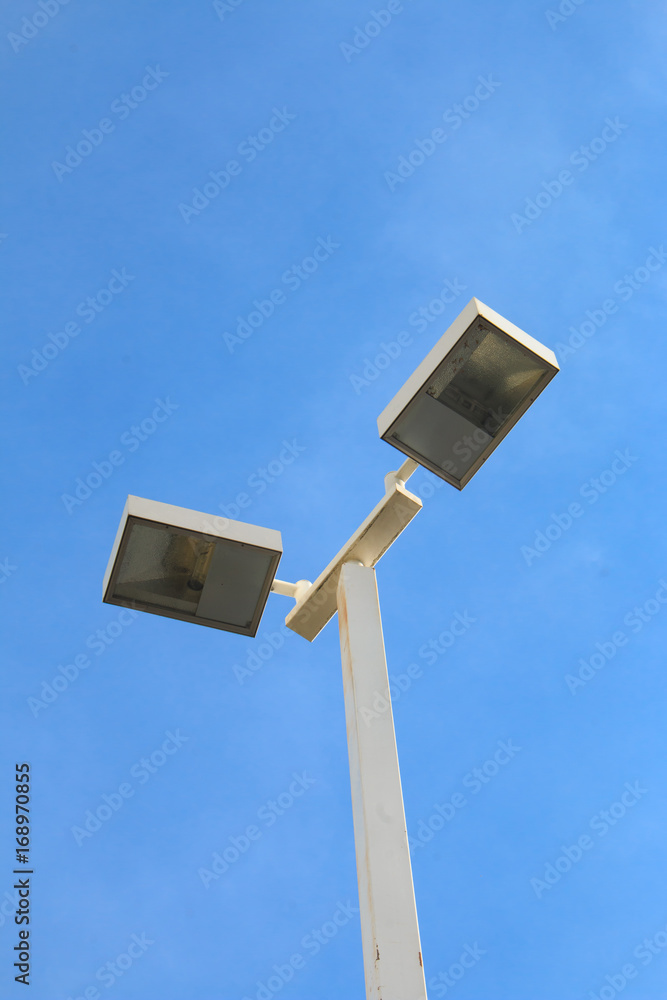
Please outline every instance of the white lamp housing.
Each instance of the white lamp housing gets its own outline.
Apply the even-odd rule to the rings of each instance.
[[[150,500],[128,496],[104,579],[104,602],[251,636],[256,634],[282,552],[281,532]]]
[[[458,489],[463,488],[559,370],[554,353],[474,297],[387,406],[377,420],[381,438]]]

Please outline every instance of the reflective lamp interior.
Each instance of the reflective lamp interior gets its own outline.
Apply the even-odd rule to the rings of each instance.
[[[390,437],[406,446],[431,465],[460,481],[528,398],[537,395],[550,372],[549,366],[521,345],[476,320],[436,370],[425,388],[396,420]]]
[[[111,599],[158,612],[178,612],[206,624],[206,620],[244,631],[250,628],[267,581],[276,559],[274,552],[227,539],[211,540],[160,524],[133,521],[128,524],[126,544],[115,577]]]

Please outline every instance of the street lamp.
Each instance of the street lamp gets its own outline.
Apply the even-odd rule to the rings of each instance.
[[[377,419],[380,437],[457,488],[462,489],[559,370],[555,354],[479,301],[473,298]]]
[[[104,601],[110,603],[251,636],[256,634],[282,551],[281,535],[278,531],[214,517],[176,506],[128,496],[104,579]]]
[[[284,624],[311,642],[338,611],[367,1000],[427,1000],[375,571],[375,565],[423,505],[405,486],[407,480],[420,464],[461,490],[559,370],[554,353],[473,298],[377,419],[381,437],[408,456],[398,470],[386,475],[384,496],[316,580],[291,583],[274,579],[282,548],[279,532],[134,497],[128,499],[104,580],[104,601],[254,636],[270,590],[296,601]],[[388,706],[384,713],[373,712],[370,724],[368,708],[377,703]]]

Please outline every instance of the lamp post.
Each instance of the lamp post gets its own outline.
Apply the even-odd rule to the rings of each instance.
[[[104,580],[104,601],[248,635],[254,636],[270,591],[296,600],[284,624],[311,642],[338,611],[367,1000],[427,1000],[378,596],[374,566],[422,507],[422,502],[404,486],[419,464],[461,490],[559,370],[554,353],[473,298],[377,419],[380,436],[407,456],[399,469],[386,475],[384,496],[314,582],[289,583],[274,578],[283,548],[279,532],[135,497],[128,498]],[[371,706],[379,697],[386,710],[369,719]]]

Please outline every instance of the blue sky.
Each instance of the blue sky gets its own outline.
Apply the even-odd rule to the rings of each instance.
[[[256,640],[146,614],[133,617],[100,601],[103,574],[127,494],[232,517],[240,493],[249,499],[239,518],[283,532],[282,579],[315,578],[383,494],[383,477],[401,458],[377,436],[376,417],[473,294],[558,353],[562,371],[461,494],[420,469],[409,483],[425,507],[377,568],[390,676],[410,679],[393,705],[429,996],[468,1000],[658,1000],[667,968],[664,633],[667,616],[663,446],[667,221],[664,216],[665,17],[656,3],[437,0],[196,3],[9,0],[0,13],[5,147],[0,223],[5,292],[3,465],[10,475],[3,501],[0,599],[3,603],[1,993],[22,996],[14,977],[14,764],[29,761],[32,775],[31,982],[35,999],[186,1000],[324,1000],[364,994],[344,713],[336,621],[311,644],[283,628],[291,600],[271,596]],[[214,879],[204,875],[224,853],[233,860]],[[451,643],[450,625],[464,619],[466,630]],[[100,809],[99,828],[80,833]]]

